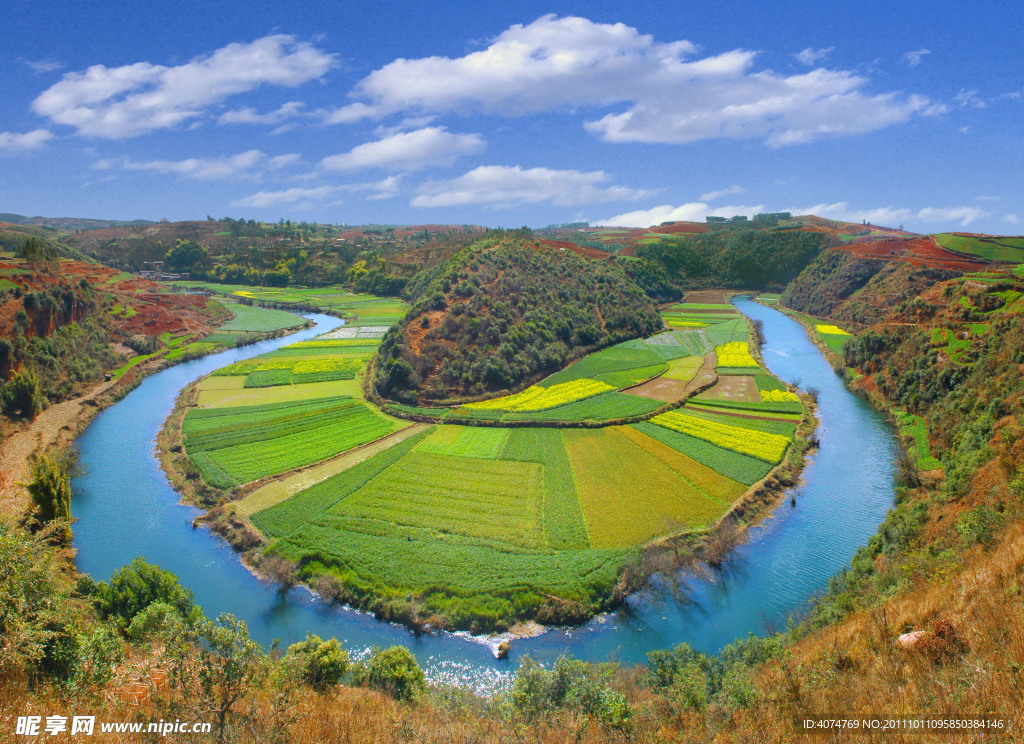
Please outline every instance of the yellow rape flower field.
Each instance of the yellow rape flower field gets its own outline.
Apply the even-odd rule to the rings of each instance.
[[[651,418],[652,423],[707,441],[717,446],[754,457],[770,463],[775,463],[781,460],[790,441],[787,437],[693,417],[675,411],[671,411]]]
[[[847,336],[851,335],[846,331],[833,324],[817,324],[815,327],[819,334],[832,335],[838,335]]]
[[[748,346],[746,342],[731,342],[722,345],[716,346],[715,350],[718,360],[718,365],[722,367],[758,367],[757,363],[750,354]]]
[[[550,409],[617,389],[613,386],[600,381],[588,379],[580,379],[546,387],[532,386],[517,394],[490,400],[467,404],[464,408],[472,410],[494,410],[526,412]]]

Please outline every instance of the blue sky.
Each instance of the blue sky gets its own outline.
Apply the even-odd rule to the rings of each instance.
[[[723,214],[789,210],[931,232],[950,230],[1011,234],[1024,233],[1024,51],[1020,42],[1024,11],[1017,3],[909,2],[642,2],[398,3],[250,2],[84,3],[11,0],[5,6],[5,44],[0,53],[0,212],[120,219],[202,219],[205,215],[334,222],[412,224],[439,222],[515,226],[583,220],[636,226]]]

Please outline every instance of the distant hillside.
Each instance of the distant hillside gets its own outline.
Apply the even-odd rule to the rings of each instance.
[[[552,247],[528,237],[492,236],[461,252],[451,260],[419,277],[407,287],[416,303],[404,321],[386,335],[376,361],[375,387],[378,393],[405,402],[427,402],[515,389],[597,348],[657,331],[663,323],[646,295],[615,262],[587,259],[565,248]]]
[[[800,273],[830,240],[824,232],[777,227],[757,229],[748,228],[679,237],[674,236],[638,246],[635,251],[636,256],[662,268],[669,279],[687,288],[706,286],[751,289],[781,288]]]
[[[0,221],[24,225],[32,225],[42,227],[48,227],[64,231],[81,231],[124,226],[141,226],[155,223],[152,221],[139,219],[128,221],[63,217],[56,218],[39,216],[28,217],[23,215],[12,213],[0,213]]]
[[[250,220],[225,218],[216,220],[150,223],[146,225],[97,229],[66,236],[64,240],[84,253],[116,267],[134,271],[151,268],[154,261],[165,261],[171,270],[189,272],[194,279],[273,286],[296,284],[315,286],[352,283],[351,268],[361,274],[367,267],[391,278],[360,289],[379,294],[396,294],[407,279],[421,269],[442,262],[485,233],[485,228],[467,225],[438,225],[400,226],[378,225],[350,226],[280,220],[277,224]],[[168,255],[183,242],[186,249]]]
[[[21,256],[28,238],[34,238],[49,247],[58,255],[67,258],[86,259],[81,253],[62,242],[60,234],[50,228],[16,224],[0,221],[0,251],[10,252],[16,256]]]
[[[878,322],[896,305],[917,295],[937,282],[946,280],[970,270],[985,267],[984,262],[947,255],[928,238],[842,246],[823,251],[784,291],[781,301],[787,307],[816,316],[825,316],[862,325]]]

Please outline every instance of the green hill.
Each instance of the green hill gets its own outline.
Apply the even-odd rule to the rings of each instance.
[[[416,304],[401,325],[387,333],[377,358],[374,382],[377,393],[402,402],[430,402],[516,389],[598,348],[655,332],[663,326],[659,314],[643,292],[617,264],[584,258],[572,252],[509,236],[493,236],[471,246],[409,286]]]

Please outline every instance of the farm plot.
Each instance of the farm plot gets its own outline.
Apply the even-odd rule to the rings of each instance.
[[[426,453],[491,459],[497,458],[505,444],[509,433],[509,429],[455,426],[440,426],[418,447],[418,451]]]
[[[545,411],[522,413],[506,413],[501,416],[501,421],[563,421],[567,422],[588,421],[608,421],[646,414],[658,409],[660,404],[627,393],[612,391]]]
[[[543,517],[545,532],[548,544],[552,549],[559,550],[581,549],[590,547],[590,540],[561,430],[552,429],[517,428],[511,430],[501,454],[501,458],[508,461],[536,463],[542,467]]]
[[[228,488],[263,477],[311,464],[387,435],[408,424],[379,414],[360,401],[350,398],[334,398],[219,409],[193,409],[186,415],[183,428],[185,450],[199,469],[207,483],[222,488]]]
[[[626,342],[591,354],[543,380],[538,384],[543,387],[549,387],[576,380],[587,379],[601,381],[610,376],[616,380],[611,387],[621,387],[636,383],[654,375],[666,368],[663,358],[645,345],[641,348],[632,348],[633,342]]]
[[[674,410],[651,418],[651,423],[694,437],[704,440],[716,446],[763,460],[773,465],[781,460],[789,444],[789,437],[752,430],[739,426],[701,419]]]
[[[748,486],[765,477],[774,466],[762,460],[719,447],[702,439],[694,437],[648,422],[631,425],[641,432],[725,476]]]
[[[613,385],[592,379],[577,379],[544,387],[532,386],[517,394],[490,400],[467,404],[463,407],[469,410],[486,411],[502,411],[523,412],[547,410],[616,389]]]
[[[720,377],[713,387],[697,396],[697,400],[720,400],[758,403],[762,400],[757,388],[755,378],[749,375],[744,376],[734,375]]]
[[[349,497],[340,501],[329,512],[353,521],[382,522],[445,533],[452,533],[536,549],[543,548],[545,544],[542,516],[542,468],[538,464],[432,454],[416,451],[407,455]]]
[[[722,503],[710,497],[664,462],[651,454],[614,427],[595,430],[567,430],[563,431],[592,544],[596,547],[625,547],[644,543],[659,535],[709,526],[726,510]]]
[[[235,314],[234,318],[220,327],[219,331],[248,332],[267,332],[296,327],[305,324],[306,320],[300,316],[290,312],[249,306],[238,303],[225,303],[225,307]]]
[[[826,346],[834,353],[841,356],[845,343],[852,338],[851,334],[839,327],[833,324],[815,324],[815,329],[819,337]]]
[[[718,360],[717,364],[720,374],[727,369],[735,369],[746,370],[755,369],[759,366],[750,353],[748,342],[744,340],[731,342],[716,346],[715,351]]]

